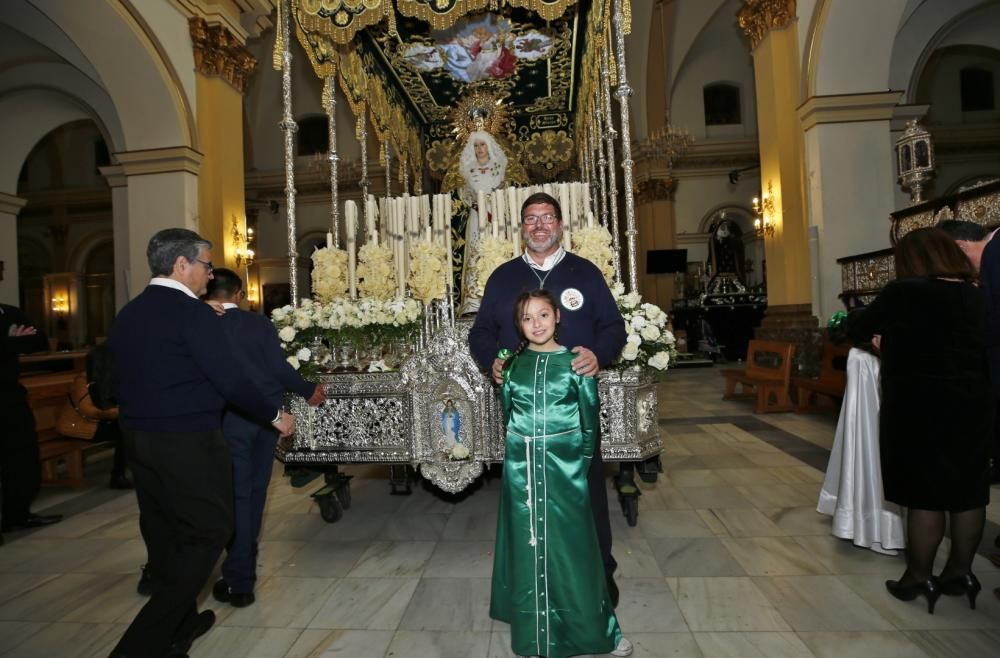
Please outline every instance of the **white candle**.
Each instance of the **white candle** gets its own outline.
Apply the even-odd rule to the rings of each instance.
[[[333,247],[333,239],[332,232],[327,232],[326,237],[326,244],[328,249],[332,249]]]
[[[446,288],[448,292],[452,291],[453,285],[451,268],[452,262],[452,246],[451,221],[450,212],[446,212],[445,248],[446,256],[445,276]],[[444,194],[446,203],[445,206],[450,211],[450,197]]]
[[[573,182],[571,185],[569,192],[570,201],[569,206],[569,228],[573,230],[576,226],[577,216],[577,206],[579,202],[580,187],[580,183]]]
[[[348,278],[350,298],[354,300],[357,296],[356,248],[357,224],[357,206],[353,200],[347,200],[344,207],[345,212],[348,260]]]
[[[508,209],[506,226],[508,238],[511,230],[515,230],[515,226],[520,223],[520,206],[518,202],[517,188],[511,187],[508,190]]]
[[[551,196],[552,196],[553,193],[553,189],[552,184],[546,182],[543,186],[543,191]]]
[[[511,230],[511,237],[512,251],[513,257],[517,257],[521,251],[520,244],[520,232],[517,230]]]
[[[430,212],[430,195],[420,195],[420,203],[421,217],[422,221],[421,225],[425,225],[429,224],[431,215]]]
[[[397,262],[397,280],[399,291],[399,296],[404,298],[406,287],[406,279],[405,275],[406,271],[405,246],[402,207],[402,200],[390,200],[396,217],[396,240]]]
[[[478,223],[479,235],[483,234],[485,230],[487,217],[487,211],[486,192],[482,190],[477,191],[478,217]]]
[[[588,209],[587,212],[587,227],[589,228],[593,228],[594,222],[594,215],[592,211]]]

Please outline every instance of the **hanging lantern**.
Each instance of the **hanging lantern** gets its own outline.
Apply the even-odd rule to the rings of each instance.
[[[924,187],[934,176],[935,163],[932,137],[930,133],[920,126],[917,119],[908,120],[904,133],[896,140],[896,146],[898,181],[902,188],[909,191],[912,204],[924,202],[923,193]]]

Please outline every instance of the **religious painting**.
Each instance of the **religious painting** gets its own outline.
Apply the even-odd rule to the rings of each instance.
[[[404,49],[402,55],[404,61],[416,70],[423,73],[444,70],[455,79],[464,83],[472,83],[484,80],[503,80],[513,73],[519,60],[534,61],[549,57],[553,51],[554,41],[552,37],[534,29],[516,33],[508,19],[492,13],[464,18],[447,30],[432,32],[432,43],[410,43]]]

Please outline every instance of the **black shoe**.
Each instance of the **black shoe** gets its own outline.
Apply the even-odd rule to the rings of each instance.
[[[188,651],[196,639],[208,632],[215,622],[215,613],[211,610],[206,610],[197,614],[182,624],[168,650],[168,658],[186,658]]]
[[[248,592],[239,592],[233,591],[223,579],[219,579],[213,587],[212,593],[215,600],[224,603],[228,602],[232,607],[241,608],[251,605],[255,602],[255,596],[252,591]]]
[[[150,596],[156,592],[160,585],[159,581],[153,573],[148,569],[148,565],[144,565],[141,569],[141,576],[137,586],[137,593],[143,596]]]
[[[982,588],[980,583],[974,574],[969,573],[967,574],[945,580],[939,578],[938,583],[942,594],[954,596],[957,595],[964,595],[968,598],[970,609],[976,610],[975,600]]]
[[[926,580],[907,585],[901,584],[900,581],[889,580],[885,582],[886,589],[896,598],[903,601],[911,601],[915,599],[920,595],[924,595],[927,601],[928,614],[933,614],[936,602],[942,593],[936,578],[932,577]]]
[[[109,488],[119,490],[130,490],[134,488],[133,482],[125,475],[115,475],[110,478]]]
[[[37,528],[47,526],[58,522],[63,519],[63,515],[59,514],[48,515],[44,515],[29,513],[22,522],[4,523],[0,529],[4,532],[20,529]]]
[[[613,577],[608,575],[606,579],[608,591],[612,604],[613,608],[617,608],[619,602],[620,594],[619,589]]]

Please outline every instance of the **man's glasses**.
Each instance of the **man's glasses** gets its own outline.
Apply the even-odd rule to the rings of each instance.
[[[545,225],[549,225],[555,222],[560,218],[553,214],[545,214],[543,215],[527,215],[522,218],[523,225],[534,225],[540,222]]]
[[[209,273],[213,272],[214,268],[213,264],[211,262],[207,262],[196,258],[195,261],[199,263],[205,267],[207,272]]]

